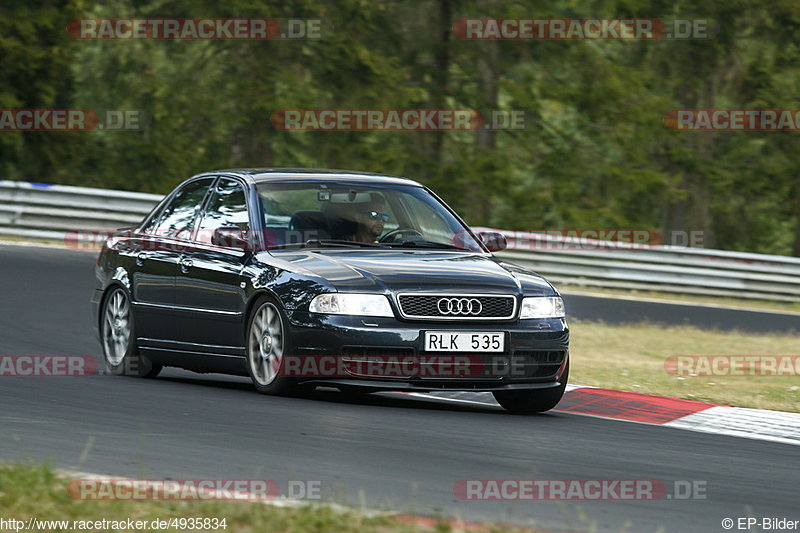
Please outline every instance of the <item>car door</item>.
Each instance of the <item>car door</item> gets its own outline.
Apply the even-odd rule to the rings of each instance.
[[[132,297],[137,336],[140,346],[145,348],[165,346],[175,340],[174,329],[175,284],[179,261],[184,245],[191,238],[197,216],[214,178],[208,177],[187,182],[174,192],[157,217],[150,222],[137,237],[129,253],[133,254],[132,275]]]
[[[242,326],[246,292],[240,284],[246,280],[242,275],[245,260],[251,255],[242,249],[212,243],[215,230],[222,228],[237,228],[247,234],[251,228],[245,185],[234,178],[220,177],[214,185],[201,215],[192,245],[186,247],[180,259],[175,291],[176,305],[176,332],[181,343],[193,351],[212,353],[221,356],[244,356],[244,345]]]

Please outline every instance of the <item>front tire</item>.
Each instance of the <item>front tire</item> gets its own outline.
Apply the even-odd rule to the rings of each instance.
[[[560,384],[557,388],[539,390],[501,391],[493,392],[496,401],[509,412],[519,414],[545,412],[555,407],[559,402],[563,396],[566,388],[569,375],[569,360],[560,379]]]
[[[133,315],[131,309],[130,299],[127,294],[122,288],[116,287],[109,292],[104,300],[100,326],[101,340],[106,368],[108,372],[114,375],[121,375],[153,378],[161,371],[162,366],[151,362],[149,358],[140,355],[135,340],[135,333]]]
[[[286,320],[278,304],[269,298],[262,298],[254,307],[248,323],[247,334],[247,369],[255,388],[259,393],[277,395],[288,395],[296,392],[296,386],[292,379],[281,376],[284,366],[284,355],[291,352],[291,344],[287,333]]]

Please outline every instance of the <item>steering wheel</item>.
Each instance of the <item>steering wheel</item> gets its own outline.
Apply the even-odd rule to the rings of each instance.
[[[424,238],[422,234],[418,231],[412,228],[399,228],[389,232],[379,239],[379,243],[397,242],[396,237],[400,235],[406,234],[414,236],[422,237]]]

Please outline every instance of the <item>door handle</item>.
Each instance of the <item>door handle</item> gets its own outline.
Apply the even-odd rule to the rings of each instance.
[[[136,265],[140,267],[143,266],[144,263],[148,256],[148,254],[144,252],[141,252],[137,254],[136,259]]]
[[[180,266],[181,270],[183,273],[187,273],[192,266],[193,265],[193,261],[191,259],[187,258],[182,258],[180,261]]]

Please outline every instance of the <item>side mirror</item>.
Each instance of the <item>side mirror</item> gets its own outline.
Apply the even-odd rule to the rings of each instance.
[[[220,227],[222,228],[215,229],[212,235],[211,244],[222,247],[246,250],[250,249],[250,243],[247,237],[247,230],[243,230],[237,227]]]
[[[479,232],[478,236],[483,244],[487,247],[488,250],[494,252],[503,250],[507,248],[507,240],[503,234],[496,232]]]

